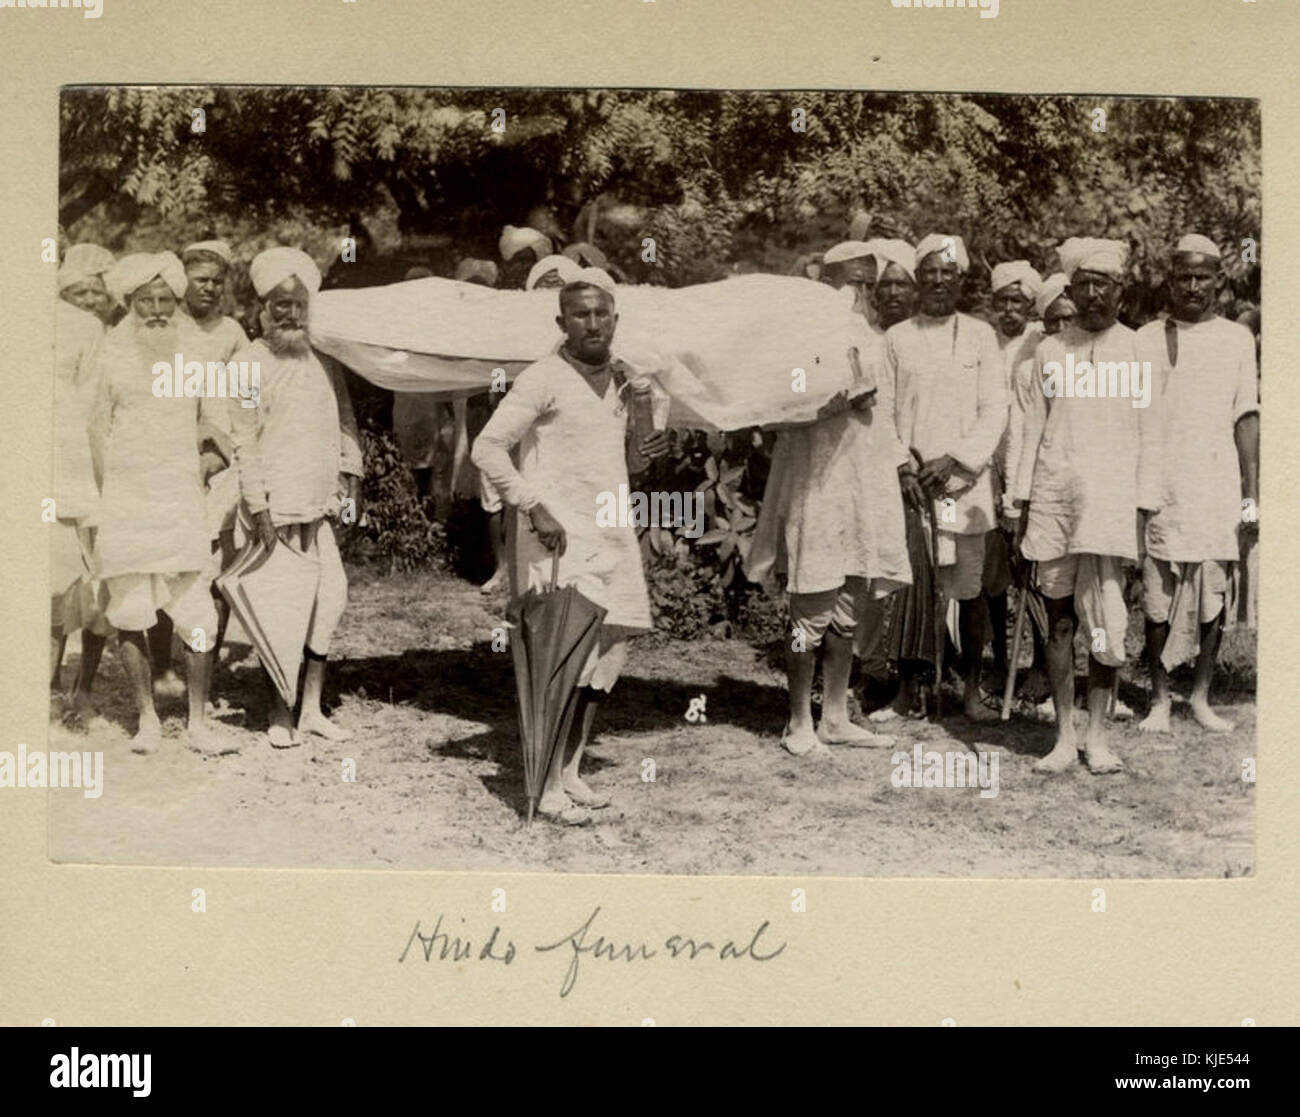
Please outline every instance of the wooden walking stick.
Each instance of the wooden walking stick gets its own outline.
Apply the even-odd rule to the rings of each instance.
[[[934,510],[934,502],[927,497],[927,503],[932,561],[931,594],[931,606],[935,638],[934,689],[934,720],[940,720],[942,712],[943,659],[947,632],[945,612],[947,608],[941,609],[941,604],[946,605],[939,587],[938,542],[937,520]]]
[[[1014,693],[1019,660],[1022,647],[1030,579],[1029,572],[1032,564],[1026,564],[1026,572],[1021,580],[1022,584],[1018,588],[1018,598],[1013,633],[1012,648],[1009,661],[1001,711],[1001,720],[1005,721],[1009,720]]]

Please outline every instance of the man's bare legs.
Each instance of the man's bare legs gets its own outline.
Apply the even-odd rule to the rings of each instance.
[[[154,707],[152,681],[152,666],[145,632],[141,631],[119,632],[119,648],[132,695],[139,717],[139,726],[132,740],[133,751],[146,754],[156,752],[161,742],[161,726]]]
[[[67,637],[60,625],[52,625],[51,632],[50,657],[50,688],[52,693],[62,693],[61,666],[66,646]],[[58,601],[56,597],[54,608],[59,608]]]
[[[159,610],[155,625],[148,630],[147,635],[149,653],[152,665],[153,683],[156,692],[164,696],[173,697],[179,696],[184,690],[184,684],[172,667],[171,656],[174,627],[172,619],[165,613]]]
[[[853,638],[828,630],[824,636],[823,677],[823,704],[821,721],[817,734],[823,743],[888,747],[894,743],[894,739],[886,735],[873,733],[854,724],[850,719],[847,702],[849,683],[853,660]],[[812,687],[809,679],[809,693]]]
[[[790,712],[789,722],[782,738],[782,745],[794,755],[805,755],[819,747],[811,710],[811,692],[816,663],[816,649],[794,650],[793,644],[787,652],[787,666]]]
[[[1195,720],[1204,728],[1212,732],[1221,733],[1231,732],[1234,727],[1232,722],[1214,713],[1209,704],[1209,691],[1219,648],[1224,621],[1224,610],[1220,609],[1219,613],[1212,621],[1200,624],[1200,649],[1195,667],[1193,685],[1189,703]]]
[[[1105,721],[1114,690],[1117,668],[1099,663],[1091,654],[1089,660],[1088,711],[1089,721],[1085,744],[1085,760],[1090,771],[1095,774],[1107,774],[1122,770],[1122,760],[1108,747]]]
[[[1074,635],[1076,623],[1073,606],[1073,596],[1061,598],[1045,598],[1049,633],[1046,651],[1047,668],[1056,713],[1057,739],[1051,752],[1033,765],[1034,771],[1052,773],[1064,771],[1077,760],[1077,742],[1073,722],[1074,684]]]
[[[967,718],[978,721],[997,721],[997,714],[983,706],[980,693],[980,680],[982,672],[982,655],[986,636],[984,621],[987,614],[982,595],[959,602],[959,630],[963,652],[963,673],[964,679],[963,702],[963,713]],[[1003,620],[1005,629],[1005,610]]]
[[[73,696],[74,708],[78,713],[85,713],[90,709],[92,688],[107,638],[83,628],[81,632],[81,658],[77,680],[74,686]]]
[[[494,591],[502,585],[505,579],[507,568],[504,511],[498,510],[488,515],[488,531],[494,562],[494,572],[481,588],[481,592],[488,593]]]
[[[1170,628],[1167,622],[1154,622],[1148,619],[1145,625],[1145,648],[1152,687],[1150,710],[1146,718],[1139,723],[1138,729],[1143,732],[1168,733],[1170,728],[1171,698],[1167,673],[1161,659]]]
[[[1008,595],[1005,590],[998,594],[985,594],[990,623],[994,668],[1004,678],[1007,670],[1008,646],[1007,635]]]
[[[580,689],[578,706],[574,718],[577,734],[577,743],[569,762],[563,767],[562,778],[563,789],[569,797],[582,806],[598,809],[609,805],[609,797],[593,790],[579,777],[579,768],[591,731],[596,712],[606,692],[590,687]]]
[[[302,698],[298,720],[298,731],[312,733],[334,741],[344,741],[350,739],[352,732],[328,720],[321,707],[321,702],[326,666],[326,657],[307,648]]]

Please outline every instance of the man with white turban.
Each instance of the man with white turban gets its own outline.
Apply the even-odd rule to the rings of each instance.
[[[103,616],[90,564],[99,502],[99,485],[93,465],[89,426],[96,397],[95,366],[104,331],[94,309],[110,300],[97,267],[110,267],[114,257],[95,245],[81,245],[71,248],[59,273],[60,299],[56,309],[54,396],[55,431],[54,480],[55,522],[52,526],[51,689],[55,693],[62,691],[60,669],[68,633],[82,629],[80,671],[73,699],[79,712],[87,712],[90,690],[110,627]],[[76,249],[94,249],[103,255],[90,259]],[[95,284],[84,283],[87,276],[93,277]]]
[[[321,273],[312,258],[297,248],[281,246],[264,251],[252,260],[248,273],[260,303],[263,336],[236,355],[237,361],[259,362],[260,388],[257,407],[244,408],[235,400],[227,401],[242,498],[256,536],[268,550],[287,545],[319,563],[319,581],[305,645],[305,672],[296,733],[291,731],[291,713],[272,686],[268,736],[273,747],[284,748],[300,744],[300,734],[311,733],[336,741],[348,739],[350,732],[328,720],[320,705],[331,640],[347,604],[347,582],[331,518],[354,524],[360,516],[360,487],[364,469],[358,433],[341,366],[312,349],[309,330],[310,302],[321,286]]]
[[[994,497],[1002,527],[1010,531],[1017,513],[1007,486],[1010,470],[1018,460],[1023,429],[1023,414],[1015,389],[1015,371],[1022,362],[1031,360],[1043,333],[1041,326],[1030,320],[1042,280],[1038,272],[1025,259],[996,264],[991,275],[992,309],[1010,407],[1007,427],[995,453],[993,473]],[[1006,537],[1002,531],[992,531],[986,537],[987,546],[983,589],[991,623],[995,672],[1005,674],[1007,667],[1007,590],[1012,578]]]
[[[499,239],[499,250],[503,264],[501,271],[501,287],[508,289],[520,289],[524,287],[527,274],[536,262],[552,254],[553,250],[551,239],[535,228],[506,225]]]
[[[205,752],[221,746],[204,719],[217,615],[210,592],[210,536],[204,520],[204,467],[199,448],[199,426],[213,402],[196,396],[154,395],[154,367],[183,361],[193,338],[175,313],[188,284],[183,266],[173,253],[125,255],[105,276],[109,292],[128,307],[128,316],[108,333],[96,363],[97,399],[91,432],[102,466],[103,487],[95,558],[107,593],[106,620],[119,630],[119,646],[139,715],[139,726],[132,745],[137,752],[150,753],[160,745],[160,726],[153,702],[151,663],[145,635],[164,611],[180,630],[187,649],[190,746]]]
[[[986,533],[998,525],[989,466],[1007,423],[1008,399],[996,337],[990,325],[956,310],[956,302],[969,261],[961,237],[933,233],[916,247],[919,313],[892,326],[885,334],[885,369],[895,386],[895,420],[899,438],[914,458],[899,470],[905,498],[921,511],[928,497],[937,532],[938,588],[945,599],[960,601],[959,624],[964,660],[963,709],[967,717],[982,721],[997,716],[982,706],[979,684],[985,625],[981,592]],[[907,671],[899,705],[911,706],[917,679]]]
[[[1120,771],[1123,763],[1107,744],[1104,722],[1117,668],[1124,662],[1127,619],[1122,563],[1137,561],[1139,509],[1154,509],[1157,456],[1150,406],[1142,406],[1143,387],[1150,393],[1149,367],[1143,372],[1136,333],[1116,320],[1123,282],[1127,247],[1120,241],[1072,237],[1058,248],[1071,299],[1079,311],[1076,323],[1043,340],[1037,350],[1019,463],[1012,493],[1022,504],[1023,556],[1036,563],[1037,587],[1045,599],[1049,635],[1047,658],[1056,713],[1057,739],[1052,751],[1034,765],[1037,772],[1062,772],[1075,763],[1080,752],[1093,774]],[[1074,672],[1073,638],[1077,621],[1083,624],[1089,644],[1089,724],[1082,751],[1078,748],[1073,722]]]
[[[1146,552],[1142,570],[1146,624],[1146,652],[1152,679],[1151,711],[1139,728],[1149,732],[1168,732],[1171,704],[1167,672],[1182,661],[1196,662],[1189,707],[1196,721],[1211,732],[1229,732],[1233,725],[1210,708],[1208,695],[1225,615],[1231,564],[1239,559],[1243,543],[1258,531],[1258,397],[1254,340],[1248,328],[1216,314],[1216,289],[1221,255],[1215,242],[1197,233],[1181,237],[1173,254],[1169,286],[1172,316],[1150,322],[1138,331],[1138,339],[1157,372],[1160,478],[1157,509],[1146,523]]]
[[[823,254],[820,280],[837,290],[849,287],[853,294],[853,308],[870,318],[871,311],[869,294],[876,278],[876,261],[870,245],[864,241],[844,241],[833,246]]]
[[[601,808],[610,802],[580,779],[579,768],[598,704],[611,691],[626,659],[628,636],[651,627],[649,601],[635,529],[629,525],[605,525],[598,513],[612,494],[629,485],[625,443],[632,387],[621,364],[611,358],[610,348],[618,319],[612,279],[600,269],[586,268],[560,290],[557,324],[566,338],[560,348],[522,371],[474,443],[471,458],[509,505],[518,509],[527,529],[515,533],[515,558],[521,590],[550,585],[553,552],[559,554],[557,586],[572,585],[606,612],[598,644],[583,667],[571,741],[576,741],[571,758],[565,763],[566,742],[561,742],[545,779],[538,810],[544,817],[573,826],[591,820],[587,808]],[[639,450],[647,459],[663,456],[669,444],[667,432],[659,430],[641,440]],[[519,446],[519,469],[510,458],[513,447]]]
[[[857,391],[838,396],[823,406],[817,421],[781,427],[774,450],[760,514],[746,565],[748,576],[758,581],[768,568],[784,572],[793,636],[787,656],[790,717],[781,737],[782,747],[795,756],[825,751],[825,746],[891,747],[894,741],[851,722],[847,701],[855,642],[870,650],[878,641],[883,615],[882,598],[911,580],[897,470],[908,458],[893,429],[893,385],[882,372],[883,335],[867,321],[868,291],[876,276],[876,260],[865,243],[844,242],[825,253],[832,269],[853,267],[845,281],[864,283],[850,313],[860,339],[855,360],[861,379]],[[820,724],[813,726],[811,694],[819,648],[824,650],[822,666],[824,697]],[[864,622],[873,628],[869,634],[860,631]]]
[[[66,302],[97,317],[105,326],[109,325],[114,303],[107,290],[103,276],[115,263],[113,254],[100,246],[90,243],[81,243],[68,247],[58,273],[59,296]]]
[[[223,240],[207,240],[190,244],[180,253],[188,283],[181,310],[193,328],[192,357],[205,362],[227,363],[249,342],[244,329],[234,318],[223,314],[222,307],[233,262],[233,252]],[[225,407],[212,407],[207,417],[210,423],[203,429],[205,453],[215,454],[221,467],[209,480],[207,499],[207,516],[211,533],[219,554],[218,566],[226,567],[235,558],[235,526],[239,492],[231,445],[228,411]],[[228,618],[228,605],[218,596],[219,624],[213,651],[220,651]]]

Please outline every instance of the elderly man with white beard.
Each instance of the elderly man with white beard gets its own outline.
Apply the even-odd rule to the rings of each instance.
[[[189,714],[188,731],[191,746],[206,752],[221,746],[204,717],[217,615],[210,593],[208,532],[204,520],[204,461],[199,450],[199,422],[210,401],[190,396],[155,396],[152,389],[154,363],[172,364],[192,339],[176,318],[177,305],[187,286],[183,266],[173,253],[124,256],[105,276],[108,291],[128,307],[129,315],[106,336],[96,365],[97,397],[91,424],[93,446],[102,462],[103,484],[96,561],[107,592],[106,618],[119,632],[119,646],[140,719],[132,748],[143,754],[158,749],[162,733],[153,701],[150,658],[145,635],[162,611],[172,619],[187,645]]]
[[[283,543],[320,563],[320,579],[305,646],[306,668],[295,735],[291,730],[290,712],[273,686],[268,736],[274,748],[300,744],[299,735],[309,732],[332,740],[347,740],[350,732],[328,720],[321,708],[326,662],[332,636],[346,607],[347,581],[330,518],[354,523],[360,514],[360,485],[364,470],[355,420],[340,365],[312,351],[308,326],[310,301],[320,289],[321,273],[310,256],[295,247],[276,247],[260,253],[250,264],[250,278],[261,304],[262,336],[232,359],[259,363],[261,380],[258,407],[244,408],[238,400],[227,400],[241,493],[256,535],[270,551]]]

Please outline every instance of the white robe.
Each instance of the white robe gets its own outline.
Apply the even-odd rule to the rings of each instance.
[[[475,441],[470,455],[476,465],[510,505],[528,508],[539,501],[566,531],[566,549],[558,564],[558,585],[571,585],[608,612],[604,623],[636,629],[652,628],[640,550],[634,526],[599,526],[596,512],[618,496],[620,485],[628,485],[625,443],[627,412],[612,377],[602,398],[598,398],[583,375],[557,353],[531,364],[519,376]],[[514,545],[520,589],[550,585],[552,557],[521,515]],[[518,470],[510,461],[510,449],[520,446]]]

